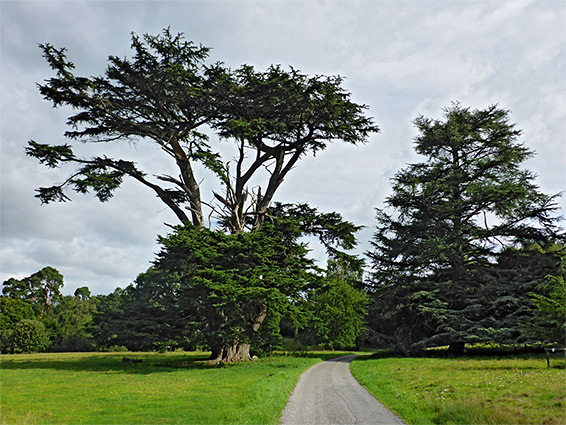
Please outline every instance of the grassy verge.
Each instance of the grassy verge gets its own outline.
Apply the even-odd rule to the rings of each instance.
[[[387,406],[411,424],[566,424],[566,375],[564,361],[553,360],[553,368],[547,368],[545,356],[517,358],[381,358],[358,358],[351,365],[352,372],[358,381]]]
[[[56,353],[58,354],[0,355],[1,379],[1,424],[260,424],[276,424],[289,395],[302,372],[319,361],[340,354],[310,353],[308,357],[275,356],[257,361],[231,365],[209,365],[203,362],[207,354],[189,353],[170,353],[164,354],[142,353]],[[144,360],[139,363],[122,363],[122,356]]]

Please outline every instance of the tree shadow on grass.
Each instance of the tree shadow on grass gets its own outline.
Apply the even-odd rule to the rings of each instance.
[[[0,361],[0,370],[42,369],[65,370],[91,372],[120,372],[136,374],[147,374],[159,372],[171,372],[181,369],[216,369],[224,365],[211,365],[205,361],[209,356],[205,354],[164,355],[152,353],[118,353],[114,354],[86,353],[82,355],[71,355],[63,354],[59,357],[51,353],[44,356],[38,355],[31,357],[24,355],[1,356]],[[122,359],[130,359],[125,361]]]
[[[406,356],[390,351],[385,350],[366,356],[358,356],[352,361],[364,361],[380,359],[398,359],[402,358],[411,359],[431,359],[443,361],[453,370],[465,370],[469,369],[484,370],[515,370],[519,368],[522,370],[536,370],[547,369],[546,357],[542,354],[500,354],[477,356],[479,355],[465,356],[431,356],[427,355],[417,356]],[[566,362],[563,358],[551,359],[551,369],[566,369]],[[506,360],[515,360],[519,361],[524,360],[535,360],[534,364],[526,365],[508,364],[504,362]]]
[[[335,359],[339,357],[351,355],[357,354],[353,352],[341,352],[331,351],[321,352],[313,351],[315,352],[303,351],[288,351],[286,352],[275,352],[274,355],[279,356],[288,357],[307,358],[320,359],[324,361]]]
[[[63,353],[59,356],[54,353],[31,355],[6,355],[0,356],[0,370],[17,370],[44,369],[110,373],[119,372],[134,374],[142,374],[174,372],[183,369],[189,370],[193,369],[212,370],[233,367],[239,363],[230,364],[222,363],[211,363],[207,361],[209,355],[205,353],[172,353],[168,354],[146,353],[126,353]],[[285,353],[275,353],[274,356],[307,358],[317,358],[323,361],[355,353],[319,352],[289,352]]]

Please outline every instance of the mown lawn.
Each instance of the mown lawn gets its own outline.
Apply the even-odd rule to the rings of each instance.
[[[414,425],[439,424],[566,424],[566,374],[564,359],[553,360],[549,369],[544,356],[517,358],[383,358],[379,359],[360,357],[352,362],[351,370],[356,379],[382,402],[409,423]]]
[[[1,423],[6,424],[277,424],[288,397],[301,373],[315,363],[338,354],[311,353],[308,357],[275,356],[257,361],[232,365],[210,365],[205,363],[206,354],[190,353],[66,353],[62,354],[0,355],[1,379]],[[142,363],[122,363],[122,356],[141,359]]]

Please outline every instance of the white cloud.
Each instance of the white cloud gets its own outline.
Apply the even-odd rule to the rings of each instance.
[[[524,129],[524,141],[539,154],[526,165],[538,173],[542,190],[552,193],[565,189],[566,131],[566,28],[566,4],[561,1],[345,1],[239,1],[53,2],[0,2],[1,58],[0,104],[1,110],[1,237],[0,280],[29,275],[47,264],[59,269],[65,276],[67,292],[86,283],[94,293],[107,293],[117,285],[124,286],[147,267],[157,248],[155,237],[170,230],[162,222],[176,223],[174,217],[149,190],[128,181],[107,204],[101,204],[92,196],[74,196],[71,203],[43,206],[33,196],[36,187],[64,180],[68,171],[47,170],[22,153],[27,140],[62,144],[66,117],[73,111],[55,110],[41,98],[34,84],[52,75],[36,44],[48,42],[68,48],[69,58],[77,65],[77,72],[95,76],[104,72],[107,55],[129,55],[130,32],[155,34],[167,27],[211,48],[211,60],[222,60],[234,68],[246,62],[262,69],[273,63],[293,66],[308,74],[342,74],[355,102],[366,103],[382,131],[363,147],[333,145],[315,158],[304,158],[279,189],[279,201],[307,201],[322,210],[337,210],[350,220],[368,227],[361,234],[360,252],[368,248],[374,222],[374,207],[381,206],[390,191],[389,179],[409,162],[418,160],[411,147],[415,131],[411,122],[419,113],[440,119],[442,109],[457,99],[464,105],[480,109],[495,102],[510,110],[518,128]],[[170,166],[154,147],[140,143],[136,145],[106,145],[106,152],[136,160],[142,168],[156,171]],[[97,146],[79,146],[77,151],[92,155]],[[206,178],[204,193],[213,180]]]

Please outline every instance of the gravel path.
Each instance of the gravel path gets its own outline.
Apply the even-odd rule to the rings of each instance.
[[[398,425],[405,423],[379,402],[353,378],[349,368],[351,360],[357,356],[351,355],[322,362],[312,367],[302,374],[288,401],[281,418],[280,425],[333,425],[337,424]]]

